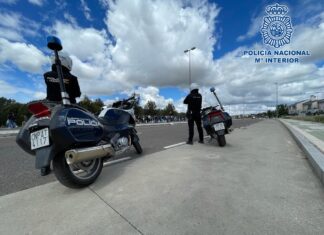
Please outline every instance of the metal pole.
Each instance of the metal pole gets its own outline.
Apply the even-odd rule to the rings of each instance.
[[[278,118],[279,117],[278,106],[278,82],[274,83],[276,84],[276,117]]]
[[[190,86],[192,81],[191,78],[191,57],[190,53],[191,51],[196,49],[196,47],[192,47],[191,49],[187,49],[183,52],[186,53],[188,52],[189,56],[189,89],[190,91]]]
[[[191,84],[191,66],[190,53],[191,50],[189,50],[189,88]]]
[[[61,92],[62,101],[64,105],[69,105],[70,103],[69,95],[68,94],[65,87],[63,75],[62,69],[61,62],[59,58],[58,51],[56,50],[54,50],[55,58],[55,62],[58,75],[59,79],[59,83]]]
[[[218,100],[218,95],[217,97],[215,90],[213,93],[217,100],[220,105],[222,111],[225,111],[219,99]]]
[[[243,118],[244,120],[245,112],[245,96],[244,94],[243,101]]]

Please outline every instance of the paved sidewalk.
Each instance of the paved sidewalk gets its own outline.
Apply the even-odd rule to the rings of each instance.
[[[222,148],[213,142],[202,145],[197,143],[192,146],[184,145],[142,157],[103,169],[102,174],[91,187],[81,190],[68,189],[56,182],[0,197],[0,234],[205,234],[324,234],[324,188],[309,166],[304,154],[296,144],[287,130],[277,120],[265,120],[243,129],[239,129],[227,136],[227,145]]]
[[[320,123],[302,121],[287,119],[280,119],[281,122],[284,123],[294,137],[297,142],[304,151],[308,157],[309,161],[313,168],[315,172],[324,185],[324,124]]]

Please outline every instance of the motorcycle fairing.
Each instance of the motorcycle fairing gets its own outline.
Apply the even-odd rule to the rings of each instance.
[[[121,109],[115,108],[109,108],[102,111],[99,116],[99,121],[103,124],[104,128],[105,135],[108,133],[122,131],[128,129],[133,129],[135,125],[135,121],[131,114],[127,111]]]
[[[35,123],[36,117],[34,116],[32,116],[25,124],[20,130],[16,137],[16,142],[25,152],[29,154],[34,155],[36,154],[35,150],[31,150],[30,133],[29,128],[28,128],[31,124]]]
[[[53,140],[59,148],[63,150],[72,146],[84,146],[96,144],[100,141],[103,135],[103,126],[94,115],[81,109],[61,106],[55,113],[52,118],[52,121],[50,125],[51,135]]]

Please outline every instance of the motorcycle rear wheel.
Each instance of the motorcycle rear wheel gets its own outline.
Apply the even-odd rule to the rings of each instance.
[[[53,165],[54,173],[58,181],[67,187],[72,188],[82,188],[87,186],[93,183],[101,173],[103,166],[103,162],[102,158],[98,158],[93,160],[85,161],[79,163],[68,165],[65,158],[64,153],[56,156],[53,160]]]
[[[226,143],[225,135],[220,135],[219,137],[218,135],[218,140],[219,146],[223,147],[227,144]]]

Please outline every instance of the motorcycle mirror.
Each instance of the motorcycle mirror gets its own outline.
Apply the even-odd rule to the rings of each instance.
[[[212,86],[210,89],[210,92],[214,92],[215,90],[214,86],[213,88]]]
[[[47,39],[47,46],[49,49],[59,51],[63,49],[61,41],[58,37],[52,36],[48,36]]]

